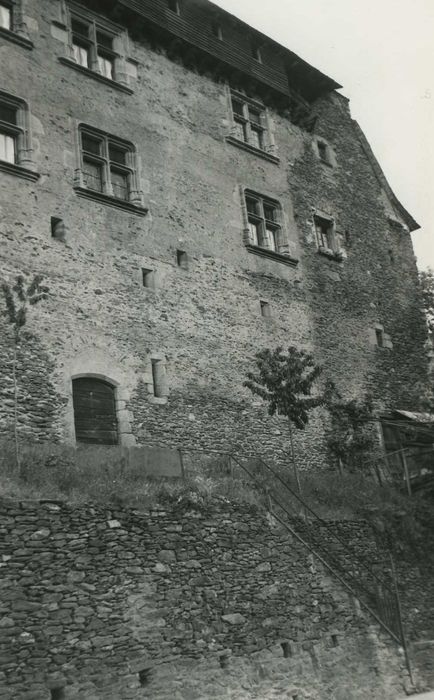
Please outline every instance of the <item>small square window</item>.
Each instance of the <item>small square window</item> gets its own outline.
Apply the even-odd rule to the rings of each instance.
[[[153,288],[154,286],[154,270],[145,268],[142,268],[142,283],[145,288]]]
[[[265,318],[270,318],[271,316],[271,308],[269,303],[261,300],[260,303],[261,316]]]
[[[51,217],[51,237],[61,241],[65,241],[65,237],[66,233],[64,221],[57,217]]]
[[[151,360],[152,369],[153,389],[153,393],[156,398],[162,398],[167,396],[166,383],[166,375],[165,364],[164,360],[156,359]]]
[[[320,159],[324,162],[329,163],[329,161],[328,148],[326,143],[318,140],[317,142],[317,146]]]
[[[375,330],[377,346],[381,348],[384,347],[384,332],[382,329],[378,328],[375,329]]]
[[[182,250],[177,250],[176,253],[177,265],[182,268],[184,269],[188,269],[188,256],[186,252]]]

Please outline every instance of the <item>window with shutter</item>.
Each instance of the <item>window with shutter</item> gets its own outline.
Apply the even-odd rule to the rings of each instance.
[[[106,381],[92,377],[81,377],[73,380],[73,401],[75,430],[77,442],[87,444],[115,445],[119,443],[116,407],[115,388]]]

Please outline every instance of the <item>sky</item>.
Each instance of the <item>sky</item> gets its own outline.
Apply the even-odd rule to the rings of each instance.
[[[434,0],[265,0],[213,0],[220,6],[290,49],[343,86],[341,92],[351,100],[351,112],[362,128],[396,196],[421,226],[412,236],[419,269],[434,267]]]

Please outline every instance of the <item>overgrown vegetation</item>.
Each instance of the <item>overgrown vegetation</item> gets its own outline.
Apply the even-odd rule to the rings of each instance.
[[[360,399],[344,400],[334,387],[330,387],[327,393],[326,406],[330,416],[330,423],[326,431],[326,442],[331,457],[341,473],[345,470],[354,471],[360,470],[366,472],[366,465],[373,459],[375,448],[379,446],[373,425],[374,418],[372,397],[368,395]]]
[[[321,474],[307,475],[302,479],[303,497],[324,519],[365,519],[379,535],[385,538],[391,550],[399,553],[406,552],[411,555],[425,553],[431,555],[434,514],[432,502],[416,494],[409,498],[404,492],[391,485],[381,486],[373,479],[359,472],[339,474],[331,472]]]
[[[48,296],[48,288],[41,285],[43,277],[39,275],[34,276],[33,280],[27,283],[22,275],[18,275],[13,285],[6,282],[2,284],[2,290],[5,302],[6,315],[7,319],[13,330],[13,354],[12,371],[14,391],[14,428],[15,460],[16,468],[20,470],[19,430],[17,364],[18,360],[18,348],[23,338],[22,332],[26,324],[28,311],[29,307],[34,306]]]
[[[262,495],[240,475],[230,475],[225,459],[217,456],[202,463],[202,468],[198,468],[197,459],[189,463],[186,455],[187,476],[186,480],[145,477],[141,467],[128,465],[125,451],[112,447],[108,450],[104,448],[80,449],[53,444],[24,444],[20,445],[21,467],[19,474],[14,467],[14,444],[5,441],[0,446],[0,492],[3,496],[20,499],[44,499],[59,500],[77,504],[93,502],[144,509],[159,503],[178,503],[200,509],[209,507],[213,501],[224,499],[258,507],[262,501]]]
[[[419,272],[419,278],[422,291],[423,308],[425,313],[430,336],[432,338],[434,331],[434,271],[430,268]]]
[[[256,487],[241,470],[228,460],[228,456],[185,454],[186,479],[160,479],[145,477],[141,468],[128,465],[122,448],[81,450],[53,444],[21,445],[21,470],[19,475],[14,467],[14,445],[10,442],[0,444],[0,493],[4,496],[18,499],[57,500],[78,504],[97,502],[112,507],[130,507],[142,510],[158,505],[193,509],[208,513],[218,503],[237,503],[257,508],[266,506],[266,489]],[[326,472],[322,473],[300,475],[303,499],[321,517],[327,520],[366,519],[378,533],[387,539],[392,549],[418,554],[430,550],[434,519],[432,504],[417,495],[409,498],[393,487],[380,487],[374,480],[359,472],[349,473]],[[304,516],[304,512],[297,498],[281,490],[279,496],[294,515]],[[286,473],[284,479],[296,493],[298,488],[295,479]],[[269,476],[261,480],[264,487]]]

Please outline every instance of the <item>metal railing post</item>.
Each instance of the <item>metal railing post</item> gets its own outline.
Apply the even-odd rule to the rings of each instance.
[[[406,663],[407,668],[411,684],[414,685],[414,683],[411,665],[405,634],[402,618],[401,605],[398,584],[397,580],[395,563],[392,554],[390,554],[391,567],[392,573],[392,577],[394,586],[398,618],[401,641],[404,652]]]
[[[404,470],[405,478],[407,489],[408,495],[410,496],[412,495],[412,491],[410,477],[407,460],[406,455],[406,448],[402,448],[401,453]]]

